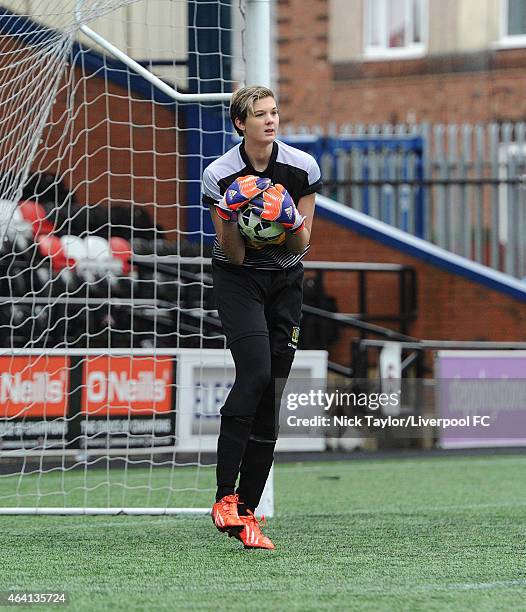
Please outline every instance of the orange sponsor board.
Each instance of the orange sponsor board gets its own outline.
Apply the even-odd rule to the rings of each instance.
[[[13,418],[35,418],[66,417],[68,409],[69,377],[69,358],[65,356],[45,357],[29,356],[0,356],[0,419]]]
[[[169,357],[139,356],[117,356],[101,355],[93,357],[87,357],[84,361],[82,395],[82,412],[92,416],[148,415],[171,412],[172,405],[173,359]]]

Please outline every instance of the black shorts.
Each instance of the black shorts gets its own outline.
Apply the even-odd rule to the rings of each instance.
[[[299,338],[303,289],[303,265],[300,263],[290,268],[279,270],[266,270],[229,264],[212,260],[214,288],[214,297],[228,345],[244,337],[260,335],[269,337],[272,354],[293,354],[296,350]]]

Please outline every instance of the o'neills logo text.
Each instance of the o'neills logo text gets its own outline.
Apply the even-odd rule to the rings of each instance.
[[[118,372],[92,371],[87,374],[86,385],[87,399],[91,402],[151,402],[155,403],[165,401],[167,393],[166,379],[156,377],[154,372],[148,371],[139,372],[135,378],[131,377],[126,371]]]
[[[63,417],[67,415],[69,395],[69,358],[65,356],[49,356],[37,359],[33,356],[22,355],[10,357],[4,356],[0,357],[0,419],[13,418],[40,418]]]
[[[30,378],[23,377],[21,372],[12,373],[4,372],[0,374],[0,403],[4,404],[8,402],[17,403],[38,403],[57,404],[64,401],[66,392],[66,381],[55,378],[48,372],[30,372]]]
[[[126,415],[151,414],[162,412],[169,412],[172,408],[171,388],[173,376],[173,363],[171,357],[99,356],[88,358],[84,361],[82,395],[82,412],[102,417]]]

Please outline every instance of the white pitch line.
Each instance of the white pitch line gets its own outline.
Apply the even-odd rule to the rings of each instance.
[[[403,468],[414,468],[416,467],[424,469],[435,468],[451,468],[451,462],[463,466],[495,466],[496,463],[510,465],[520,465],[526,463],[526,453],[525,456],[518,458],[507,458],[504,456],[496,457],[493,459],[470,459],[464,458],[455,460],[455,456],[442,456],[422,457],[422,459],[417,460],[398,458],[389,458],[383,459],[371,457],[371,460],[367,459],[359,460],[349,460],[344,467],[359,470],[386,470],[390,462],[396,462],[396,469],[399,470]],[[278,470],[301,468],[301,472],[312,472],[325,471],[332,466],[341,466],[344,460],[336,460],[332,461],[328,461],[316,466],[308,466],[305,464],[298,466],[303,462],[277,464]]]
[[[409,589],[397,588],[391,589],[371,588],[367,588],[354,591],[350,589],[349,594],[356,595],[367,594],[390,595],[395,595],[405,593],[410,593],[410,594],[422,592],[445,591],[493,590],[494,589],[520,587],[526,587],[526,579],[516,579],[514,580],[507,580],[476,583],[455,583],[435,584],[431,583],[411,586]]]
[[[416,507],[412,506],[402,507],[403,506],[395,507],[391,506],[379,508],[377,506],[373,508],[357,508],[344,512],[330,513],[334,516],[369,514],[373,515],[388,514],[410,514],[430,512],[439,512],[446,511],[465,510],[489,508],[504,508],[521,507],[526,506],[526,500],[520,500],[520,501],[493,503],[455,505],[433,506],[422,506]],[[297,514],[279,513],[276,518],[286,518],[299,515]]]

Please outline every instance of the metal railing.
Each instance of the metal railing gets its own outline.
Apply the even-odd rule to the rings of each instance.
[[[416,378],[423,378],[429,371],[425,364],[425,356],[429,351],[446,350],[526,350],[526,342],[515,341],[463,341],[427,340],[409,339],[397,339],[405,356],[402,362],[402,376],[406,376],[408,370],[412,365],[416,368],[414,374]],[[369,357],[369,349],[380,352],[389,338],[383,339],[364,338],[356,342],[354,356],[355,354],[354,368],[363,371],[371,361]]]
[[[324,184],[324,195],[457,254],[520,278],[526,275],[526,122],[482,125],[347,125],[329,135],[320,134],[320,129],[285,136],[286,140],[314,155],[321,165]]]
[[[122,277],[118,282],[102,278],[92,284],[78,277],[75,283],[67,283],[60,275],[48,277],[37,286],[36,282],[37,271],[16,260],[10,266],[11,275],[30,275],[19,279],[18,293],[0,295],[0,328],[3,333],[3,346],[51,348],[55,346],[80,347],[92,342],[94,346],[126,346],[144,340],[154,343],[156,334],[161,334],[163,346],[200,346],[204,348],[224,346],[220,323],[211,298],[212,279],[209,270],[211,262],[210,258],[148,255],[134,255],[131,264],[139,271],[135,278]],[[355,328],[363,339],[369,332],[394,340],[413,340],[407,333],[410,322],[415,320],[417,312],[416,275],[414,269],[407,265],[352,262],[304,262],[307,283],[313,283],[305,293],[302,339],[309,338],[309,343],[302,348],[326,348],[337,339],[331,326]],[[338,281],[339,291],[348,292],[356,286],[357,313],[336,313],[336,302],[327,289],[327,274],[343,272],[350,281]],[[388,312],[370,312],[368,294],[375,277],[386,289],[385,280],[377,277],[380,273],[396,276],[396,284],[389,286],[389,295],[398,293],[398,297],[387,301],[393,308]],[[332,371],[349,376],[353,373],[348,364],[330,362],[329,366]],[[379,326],[377,322],[388,322],[398,326],[399,332]],[[151,284],[163,284],[163,290],[150,291]],[[351,285],[351,275],[357,275],[356,283]],[[332,310],[327,308],[327,300],[332,301]]]
[[[365,322],[392,322],[398,324],[400,333],[404,335],[407,334],[409,324],[417,318],[417,283],[415,270],[410,266],[398,264],[351,262],[329,262],[323,261],[311,262],[307,261],[303,264],[306,271],[314,271],[317,279],[318,286],[323,288],[325,274],[332,271],[342,271],[356,274],[358,278],[358,312],[351,315],[353,320]],[[378,273],[390,273],[398,276],[398,309],[393,312],[378,313],[370,314],[369,307],[368,289],[370,282],[371,276]],[[308,312],[309,306],[304,304],[304,311]]]

